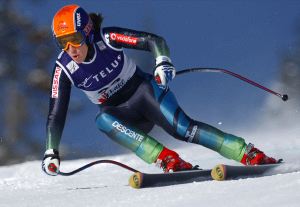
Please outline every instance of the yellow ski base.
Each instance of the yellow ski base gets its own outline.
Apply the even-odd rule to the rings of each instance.
[[[222,181],[226,179],[226,169],[224,165],[220,164],[216,166],[212,169],[211,174],[211,175],[213,179],[218,181]]]
[[[142,183],[143,179],[143,177],[142,173],[138,172],[134,173],[134,174],[130,176],[129,181],[129,185],[134,188],[138,189],[141,188]]]

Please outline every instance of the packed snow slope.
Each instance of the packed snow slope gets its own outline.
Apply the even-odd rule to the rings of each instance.
[[[75,175],[68,177],[59,176],[53,177],[45,175],[41,170],[39,161],[35,161],[12,166],[0,168],[0,206],[18,207],[25,206],[31,207],[36,206],[40,207],[55,206],[73,207],[78,206],[145,206],[208,206],[212,207],[217,206],[270,206],[274,207],[291,206],[299,206],[300,200],[300,173],[298,172],[256,178],[252,178],[221,182],[215,181],[209,181],[163,187],[140,189],[134,189],[128,186],[128,178],[132,173],[120,167],[107,164],[103,164],[95,166]],[[204,168],[212,167],[217,163],[234,163],[222,158],[218,155],[200,147],[190,145],[184,148],[177,148],[177,150],[186,159],[195,164],[199,164]],[[288,144],[283,144],[279,147],[275,147],[265,150],[270,154],[280,156],[285,158],[286,162],[291,163],[295,163],[291,167],[299,170],[300,164],[296,162],[299,157],[300,144],[297,140],[292,149]],[[153,165],[147,165],[131,154],[125,154],[125,155],[101,158],[102,159],[113,159],[131,166],[145,172],[160,172],[160,170]],[[71,161],[63,161],[61,167],[61,171],[70,171],[96,159],[91,159]]]
[[[36,161],[13,166],[0,168],[0,206],[18,207],[25,206],[31,207],[36,206],[40,207],[55,206],[73,207],[76,206],[141,206],[208,206],[270,206],[274,207],[291,206],[299,206],[300,198],[299,194],[300,188],[300,172],[257,178],[253,178],[222,182],[214,181],[210,181],[162,187],[139,189],[134,189],[128,186],[128,179],[131,173],[118,167],[105,164],[93,167],[81,173],[68,177],[56,176],[58,177],[51,177],[43,174],[40,169],[40,162]],[[188,158],[194,157],[194,154],[199,154],[201,158],[193,159],[193,163],[205,163],[205,166],[212,166],[217,163],[226,161],[196,147],[189,147],[178,150]],[[105,157],[108,159],[113,159],[127,164],[141,170],[148,172],[158,172],[154,166],[147,166],[132,155],[125,155],[116,157]],[[79,160],[75,161],[67,161],[62,163],[62,170],[69,171],[84,164],[93,160]]]
[[[284,159],[288,173],[262,177],[220,182],[216,181],[209,181],[163,187],[140,189],[134,189],[128,186],[128,179],[132,173],[120,167],[108,164],[97,165],[70,177],[57,176],[53,177],[45,175],[41,170],[41,161],[34,161],[16,165],[0,167],[0,206],[19,207],[23,206],[33,207],[62,206],[66,207],[87,206],[141,206],[145,207],[164,206],[198,206],[223,207],[246,206],[298,207],[300,202],[300,172],[289,172],[300,169],[300,130],[297,106],[292,106],[281,111],[278,109],[274,110],[282,115],[276,117],[267,113],[249,128],[235,130],[234,133],[246,138],[248,142],[254,143],[267,154],[275,157]],[[210,168],[219,163],[234,164],[239,164],[228,160],[213,152],[200,146],[172,141],[172,138],[166,138],[161,141],[174,149],[185,159],[204,168]],[[97,159],[112,159],[126,164],[143,172],[156,173],[162,171],[155,166],[146,164],[134,155],[130,153],[116,156],[68,161],[61,161],[61,171],[68,172]],[[274,101],[271,99],[266,102],[267,108],[275,107]]]

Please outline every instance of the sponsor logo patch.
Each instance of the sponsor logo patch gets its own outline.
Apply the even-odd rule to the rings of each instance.
[[[57,29],[56,27],[57,31],[58,31],[62,33],[66,31],[68,28],[67,24],[65,23],[67,22],[61,21],[58,23]]]
[[[71,73],[72,75],[75,71],[76,72],[77,69],[79,69],[79,67],[76,62],[72,61],[70,62],[66,65],[67,69],[69,69],[69,70]]]
[[[127,136],[128,136],[137,141],[142,142],[144,138],[144,136],[128,128],[117,121],[114,121],[112,124],[113,127],[122,133],[123,133]]]
[[[133,37],[124,35],[122,34],[114,33],[110,33],[110,39],[117,42],[120,42],[131,45],[136,45],[137,43],[138,38]]]
[[[81,17],[80,13],[78,13],[76,14],[77,20],[77,27],[80,27],[81,25]]]
[[[118,78],[116,80],[107,87],[103,89],[98,92],[100,96],[100,98],[98,100],[99,103],[102,104],[109,98],[121,89],[126,83],[126,81],[122,79]]]
[[[99,47],[100,51],[102,51],[106,49],[106,46],[103,41],[101,41],[97,43],[98,47]]]
[[[83,30],[86,35],[88,35],[92,29],[93,25],[91,18],[89,18],[89,20],[87,24]]]
[[[192,142],[195,135],[197,131],[198,127],[197,125],[194,125],[191,132],[189,131],[187,131],[186,136],[184,136],[188,138],[188,142]]]
[[[51,97],[54,98],[58,98],[59,90],[59,79],[61,75],[62,69],[60,67],[56,67],[54,73],[54,75],[52,85],[52,92]]]
[[[79,84],[78,83],[78,87],[82,87],[85,89],[86,89],[92,86],[93,82],[100,82],[116,70],[119,65],[122,58],[121,55],[118,55],[118,57],[110,63],[110,65],[101,70],[95,74],[91,75],[91,76],[84,79],[84,81]],[[76,68],[74,72],[79,68],[77,64],[74,62],[78,68]],[[67,65],[67,68],[71,71],[68,67],[68,66],[72,61]]]
[[[93,82],[89,81],[92,77],[92,75],[87,78],[85,78],[85,80],[80,84],[78,84],[78,88],[79,87],[89,88],[92,84],[92,83]]]

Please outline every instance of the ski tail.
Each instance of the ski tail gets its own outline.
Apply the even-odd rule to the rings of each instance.
[[[256,177],[263,176],[269,173],[271,173],[272,170],[281,165],[280,163],[275,163],[277,164],[270,164],[251,166],[233,166],[221,164],[217,165],[212,169],[211,174],[211,175],[214,180],[221,181],[225,180],[241,178],[246,177]]]

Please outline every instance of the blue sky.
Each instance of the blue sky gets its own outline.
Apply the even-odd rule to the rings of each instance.
[[[171,51],[171,59],[178,70],[191,67],[221,67],[243,75],[268,87],[272,87],[273,83],[278,80],[280,62],[283,54],[294,49],[294,44],[297,39],[296,28],[300,26],[300,1],[292,0],[267,0],[263,1],[255,0],[238,0],[160,1],[137,1],[114,1],[110,0],[98,1],[64,1],[46,0],[42,1],[31,1],[35,4],[27,3],[30,1],[18,1],[17,7],[22,9],[24,13],[38,24],[50,27],[53,16],[58,9],[65,4],[76,3],[82,6],[89,12],[101,12],[105,18],[103,26],[117,26],[146,31],[161,35],[166,39]],[[260,114],[264,112],[262,107],[268,94],[229,76],[220,74],[197,73],[177,77],[170,85],[178,100],[187,113],[197,120],[203,121],[227,131],[240,126],[245,127],[255,121]],[[84,120],[88,127],[84,130],[86,135],[95,139],[99,134],[94,123],[94,119],[97,109],[79,91],[73,90],[74,98],[84,103],[89,107],[83,115],[71,117],[68,121],[64,135],[70,137],[73,133],[73,129]],[[149,58],[149,62],[153,61],[151,55],[144,52],[127,51],[135,57],[145,56]],[[280,93],[288,93],[287,89],[281,89]],[[52,70],[52,65],[48,65],[47,69]],[[58,54],[52,54],[54,58]]]

